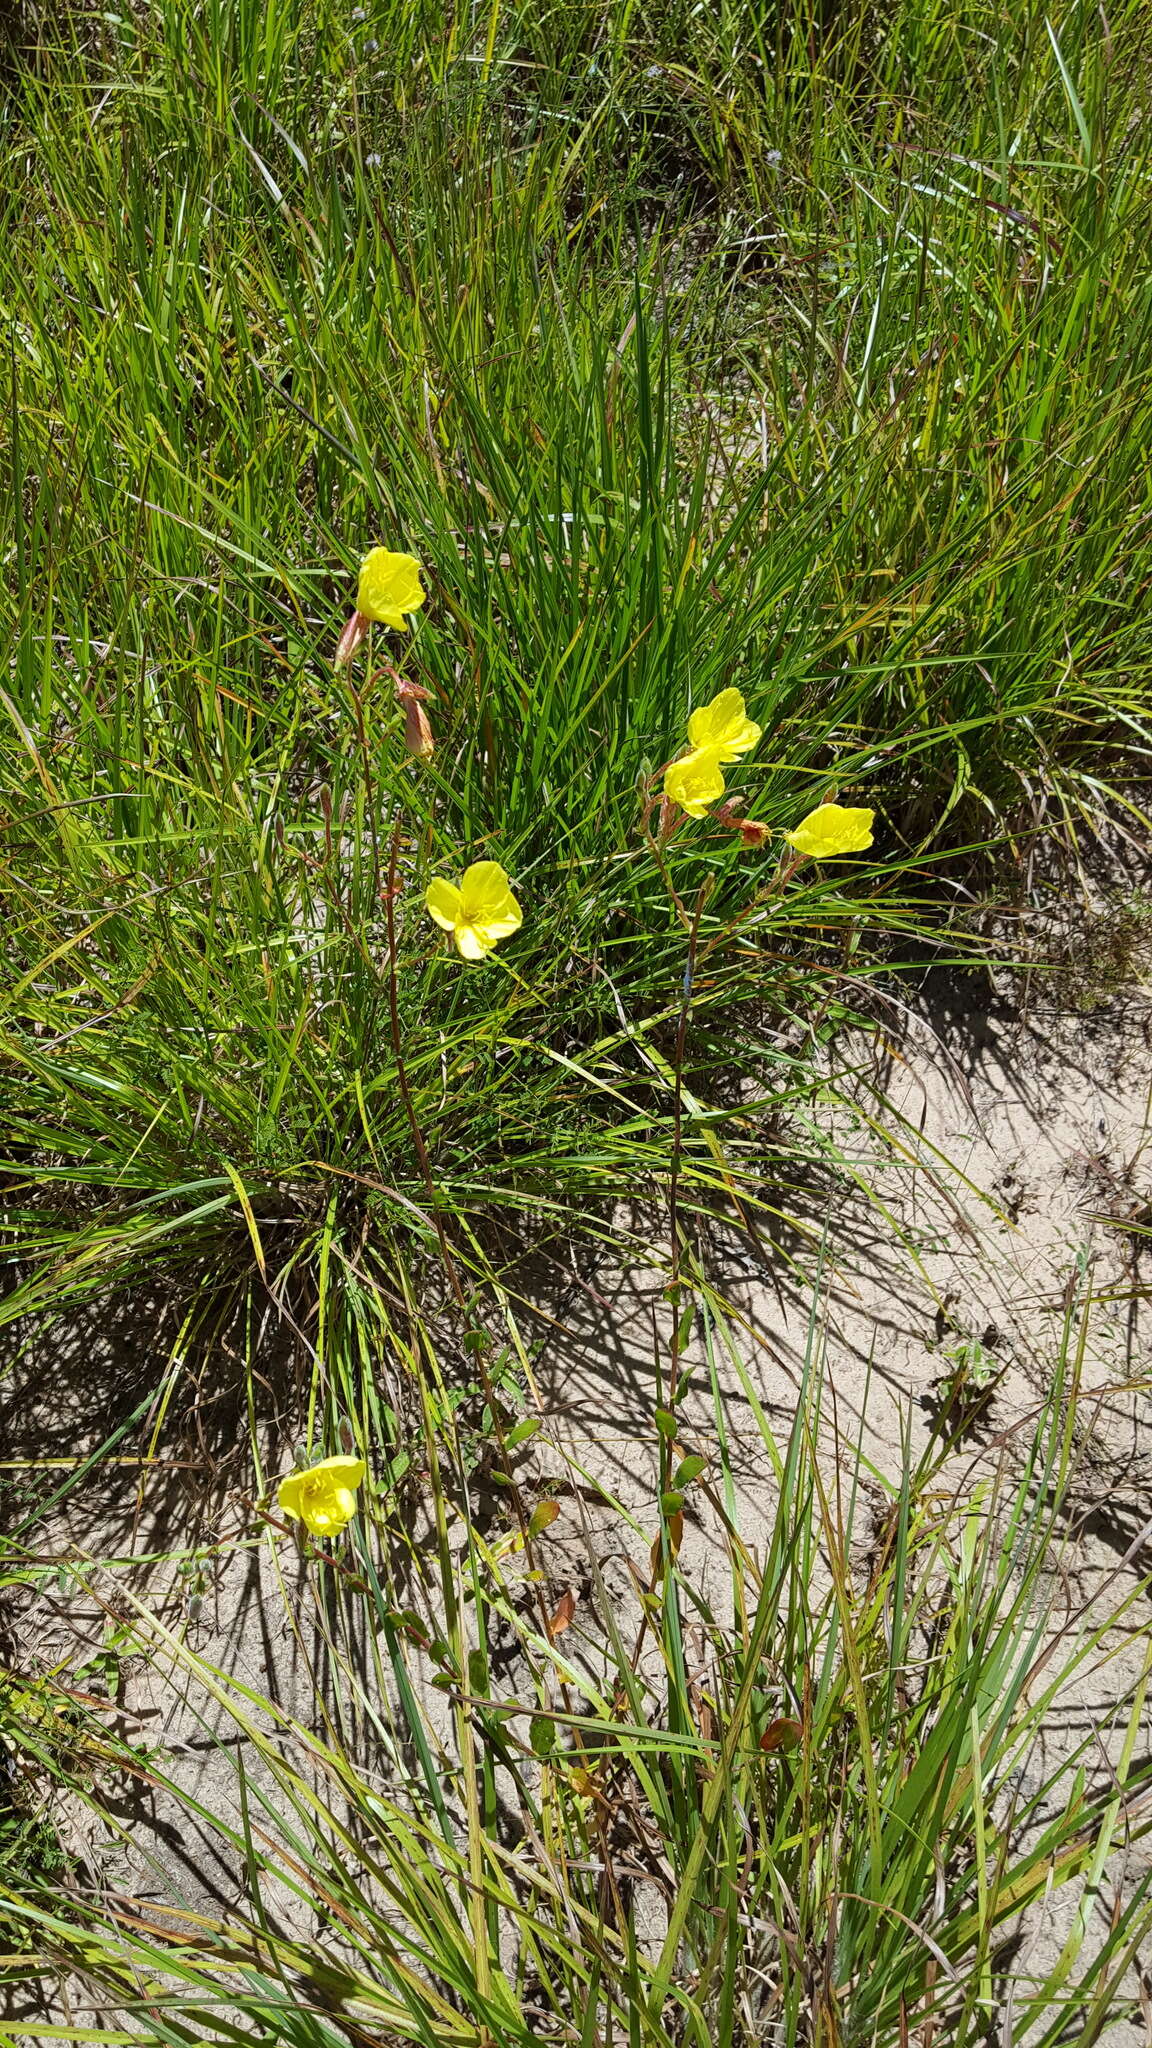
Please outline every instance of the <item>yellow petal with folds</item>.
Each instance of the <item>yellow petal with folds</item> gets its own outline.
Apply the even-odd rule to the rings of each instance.
[[[506,872],[498,862],[486,860],[471,864],[465,871],[460,884],[465,913],[471,919],[482,917],[506,899],[509,893],[509,881]]]
[[[502,901],[495,904],[486,911],[482,920],[474,920],[492,943],[509,936],[520,928],[523,920],[520,907],[509,891]]]
[[[761,727],[747,717],[743,697],[737,689],[730,687],[721,692],[707,705],[699,708],[691,714],[688,724],[688,740],[694,749],[717,748],[721,762],[732,762],[753,748],[761,738]]]
[[[459,888],[439,877],[428,886],[426,907],[439,925],[452,931],[461,957],[474,962],[483,960],[499,940],[518,930],[523,921],[521,909],[511,890],[507,874],[498,862],[486,861],[471,864],[462,877]]]
[[[693,817],[704,817],[710,804],[725,794],[725,784],[720,768],[721,753],[718,747],[713,746],[695,750],[684,758],[669,765],[664,775],[664,792],[667,798]]]
[[[365,617],[400,630],[407,630],[404,614],[418,610],[426,600],[420,580],[420,564],[410,555],[376,547],[366,555],[361,566],[357,599],[357,611]]]
[[[845,807],[835,803],[826,803],[811,811],[792,832],[784,835],[788,844],[801,854],[813,858],[833,858],[866,850],[873,844],[874,810],[861,807]]]
[[[285,1476],[280,1482],[278,1490],[278,1501],[282,1511],[294,1518],[300,1518],[301,1512],[300,1496],[305,1476],[304,1472],[295,1472]]]
[[[500,864],[492,861],[473,863],[464,873],[461,883],[462,912],[469,923],[489,929],[494,937],[502,937],[519,928],[522,922],[522,912],[511,891],[508,876]]]
[[[343,1529],[357,1511],[356,1490],[365,1478],[366,1467],[362,1460],[345,1455],[323,1460],[308,1469],[286,1475],[278,1487],[278,1501],[283,1513],[303,1521],[313,1535],[335,1534]]]
[[[484,929],[462,919],[456,926],[454,935],[458,950],[464,959],[475,962],[483,960],[492,949],[494,941]]]
[[[425,901],[428,912],[440,927],[447,930],[453,930],[461,911],[461,891],[444,877],[436,877],[429,884],[426,892]]]
[[[362,1483],[366,1473],[366,1465],[362,1459],[349,1455],[335,1455],[322,1461],[311,1469],[313,1477],[318,1474],[334,1483],[353,1489]]]

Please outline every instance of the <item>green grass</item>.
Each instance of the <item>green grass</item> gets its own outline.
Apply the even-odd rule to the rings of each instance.
[[[331,1210],[388,1207],[386,1235],[427,1200],[395,1071],[380,886],[397,859],[395,994],[411,1096],[448,1210],[555,1201],[583,1213],[623,1172],[658,1186],[666,1166],[684,929],[637,830],[637,777],[679,745],[688,707],[735,682],[768,736],[739,781],[755,815],[780,828],[833,787],[879,807],[876,867],[804,873],[745,946],[730,942],[754,882],[734,842],[696,831],[676,842],[675,887],[688,902],[706,882],[691,1061],[750,1073],[773,1113],[812,1095],[811,1074],[775,1056],[755,1018],[809,1007],[809,974],[834,971],[863,929],[917,930],[957,874],[955,845],[1081,829],[1117,784],[1131,800],[1145,761],[1147,465],[1148,191],[1128,48],[1140,17],[1113,22],[1111,42],[1032,24],[1003,46],[978,11],[953,34],[924,10],[816,38],[783,16],[771,41],[737,10],[701,28],[563,11],[560,57],[531,12],[436,32],[418,16],[168,11],[85,26],[86,47],[45,45],[11,101],[4,307],[9,322],[4,893],[13,941],[3,1020],[23,1308],[146,1264],[236,1264],[239,1177],[259,1216],[286,1208],[292,1268],[315,1270]],[[387,675],[339,681],[329,665],[361,550],[378,537],[418,552],[432,592],[411,647],[388,646],[431,691],[438,755],[420,771],[402,753]],[[483,977],[448,963],[418,905],[421,878],[483,851],[514,872],[528,911],[523,940]],[[39,1191],[33,1212],[19,1202],[20,1160]],[[713,1153],[686,1170],[715,1194]]]
[[[173,1305],[174,1325],[104,1446],[141,1425],[145,1452],[187,1426],[207,1368],[262,1437],[270,1319],[297,1345],[298,1439],[306,1453],[357,1440],[385,1486],[438,1457],[497,1456],[524,1403],[524,1357],[491,1333],[524,1249],[591,1233],[636,1253],[617,1220],[620,1191],[671,1209],[673,1307],[697,1217],[735,1215],[761,1247],[793,1247],[805,1174],[868,1175],[836,1137],[837,1029],[907,957],[969,958],[980,949],[963,907],[991,885],[1023,909],[1037,843],[1078,850],[1105,815],[1147,830],[1152,282],[1143,5],[1061,15],[915,0],[893,9],[500,5],[465,13],[390,0],[362,9],[167,0],[122,14],[45,11],[10,58],[3,89],[0,810],[0,1217],[6,1326],[141,1295]],[[710,1621],[731,1755],[685,1732],[682,1669],[658,1704],[636,1693],[618,1761],[683,1861],[703,1856],[710,1887],[658,1968],[607,1940],[586,1887],[549,1927],[578,1927],[551,2009],[612,2013],[628,2048],[731,2025],[754,1957],[732,1903],[750,1841],[771,1925],[780,1763],[746,1758],[748,1637]],[[735,684],[766,736],[729,783],[776,834],[829,793],[878,811],[873,855],[790,874],[701,823],[657,853],[641,826],[644,782],[681,746],[688,710]],[[862,1836],[835,1877],[793,1869],[802,1971],[775,1959],[788,2042],[820,2037],[811,1955],[833,1952],[829,1897],[857,1889],[843,1954],[875,1942],[890,1812],[913,1741],[891,1701],[852,1757],[827,1748],[806,1799],[860,1787]],[[529,2038],[448,1940],[460,1898],[495,1943],[501,1912],[528,1913],[475,1806],[461,1848],[426,1769],[402,1824],[436,1836],[418,1955],[453,1984],[461,2040]],[[495,857],[514,875],[525,926],[484,970],[464,971],[422,912],[427,878]],[[771,1601],[736,1550],[746,1627],[812,1629],[827,1714],[847,1710],[859,1627],[895,1670],[903,1648],[839,1595],[809,1617],[790,1562]],[[363,551],[377,541],[418,555],[430,596],[410,639],[382,633],[346,672],[331,664]],[[972,1637],[952,1646],[969,1709],[1032,1716],[1010,1658],[986,1698],[969,1693],[1006,1593],[995,1547],[979,1550]],[[845,2038],[896,2042],[900,2003],[929,1998],[925,1944],[894,1917],[891,1988]],[[438,750],[426,764],[405,755],[389,663],[426,687]],[[946,1922],[987,1993],[993,1910],[959,1892]],[[452,1769],[467,1804],[494,1721],[457,1706]],[[429,2041],[442,2020],[390,1981],[384,2026]],[[729,1779],[766,1818],[692,1828]],[[804,1542],[836,1556],[813,1464],[803,1499]],[[323,1765],[362,1804],[364,1760],[342,1734]],[[896,1856],[908,1919],[923,1911],[924,1865]],[[957,1839],[994,1823],[968,1784],[956,1810]],[[901,1556],[929,1541],[910,1479]],[[376,1369],[384,1329],[408,1366],[385,1388]],[[877,1101],[874,1143],[905,1142],[898,1117]],[[128,1997],[105,1923],[108,1997]],[[926,1721],[955,1732],[927,1671]],[[684,1737],[663,1773],[649,1747]]]
[[[1093,1892],[1110,1854],[1148,1830],[1149,1773],[1136,1757],[1149,1668],[1118,1681],[1109,1713],[1053,1761],[1039,1731],[1085,1677],[1105,1681],[1148,1588],[1067,1608],[1060,1523],[1077,1463],[1076,1360],[1086,1311],[1079,1298],[1070,1311],[1050,1397],[1021,1441],[1019,1463],[974,1487],[948,1480],[948,1444],[936,1442],[875,1500],[876,1474],[861,1445],[828,1432],[833,1395],[812,1351],[789,1436],[759,1425],[776,1498],[758,1556],[741,1541],[722,1406],[714,1467],[685,1480],[728,1570],[725,1594],[678,1561],[674,1521],[620,1522],[621,1538],[657,1543],[639,1640],[629,1640],[601,1583],[570,1633],[545,1630],[523,1565],[461,1518],[460,1442],[442,1420],[428,1442],[439,1555],[411,1603],[391,1521],[369,1511],[335,1576],[315,1554],[308,1598],[284,1583],[285,1620],[302,1642],[313,1633],[335,1680],[302,1719],[198,1655],[186,1629],[134,1593],[129,1561],[108,1559],[92,1582],[120,1614],[121,1652],[146,1656],[169,1686],[185,1752],[214,1756],[217,1775],[199,1797],[157,1747],[120,1754],[118,1805],[91,1797],[96,1841],[133,1843],[131,1788],[166,1796],[209,1861],[244,1873],[242,1902],[219,1913],[193,1901],[174,1911],[82,1890],[68,1914],[6,1880],[0,1894],[35,1962],[12,1957],[20,1976],[79,1970],[116,2026],[85,2037],[105,2041],[387,2040],[516,2048],[533,2041],[727,2044],[898,2041],[940,2030],[959,2047],[983,2043],[1012,1976],[1017,2037],[1048,2047],[1095,2040],[1152,1921],[1148,1876],[1128,1881],[1123,1911],[1082,1958]],[[1018,1911],[1075,1877],[1087,1883],[1081,1917],[1042,1969],[1015,1967],[1010,1940]],[[740,1359],[740,1333],[701,1290],[708,1349]],[[520,1656],[515,1688],[494,1674],[498,1637],[511,1624]]]

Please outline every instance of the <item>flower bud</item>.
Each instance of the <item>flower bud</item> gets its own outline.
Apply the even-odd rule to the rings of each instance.
[[[405,719],[404,738],[407,751],[417,757],[428,758],[434,753],[434,741],[430,723],[422,705],[415,697],[406,697],[405,702]]]
[[[395,693],[405,712],[405,744],[409,752],[417,757],[429,758],[434,750],[434,740],[430,722],[422,707],[429,699],[429,690],[395,673]]]
[[[662,845],[669,839],[675,831],[681,815],[679,807],[665,794],[661,800],[658,814],[657,831],[658,842]]]
[[[333,660],[333,665],[337,668],[347,664],[352,658],[366,639],[371,620],[361,612],[355,611],[342,631]]]

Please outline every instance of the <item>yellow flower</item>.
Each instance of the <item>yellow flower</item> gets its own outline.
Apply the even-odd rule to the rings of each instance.
[[[690,816],[698,818],[705,815],[710,804],[725,794],[725,784],[719,765],[723,756],[720,746],[700,747],[667,767],[664,777],[664,792],[667,799],[681,808]]]
[[[756,745],[761,736],[761,727],[747,718],[743,696],[732,686],[717,694],[711,703],[694,711],[688,720],[688,740],[694,749],[716,749],[720,762],[733,762]]]
[[[290,1473],[279,1483],[278,1498],[280,1508],[286,1515],[302,1520],[313,1535],[322,1536],[338,1534],[357,1511],[355,1493],[365,1476],[366,1467],[362,1460],[347,1456],[336,1456],[325,1459],[308,1470]]]
[[[443,877],[434,878],[426,892],[426,907],[436,923],[453,934],[461,957],[471,961],[482,961],[499,940],[516,931],[522,924],[522,912],[511,890],[507,874],[496,861],[481,861],[468,866],[458,887]]]
[[[843,807],[835,803],[825,803],[810,812],[792,832],[784,835],[787,843],[802,855],[818,858],[829,858],[867,850],[873,843],[872,827],[875,814],[872,809]]]
[[[398,630],[408,630],[404,614],[416,611],[426,600],[420,581],[420,564],[409,554],[391,552],[378,545],[366,555],[361,566],[357,599],[357,612],[361,617],[382,623]]]

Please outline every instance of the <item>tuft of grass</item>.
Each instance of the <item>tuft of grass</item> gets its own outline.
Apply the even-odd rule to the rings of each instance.
[[[877,865],[803,876],[743,932],[737,923],[765,878],[725,839],[696,832],[675,843],[674,894],[703,905],[688,1048],[703,1125],[683,1147],[683,1198],[726,1201],[745,1141],[705,1077],[741,1074],[776,1125],[817,1089],[820,1057],[781,1055],[775,1020],[837,1016],[836,968],[868,932],[920,933],[973,841],[1080,830],[1112,791],[1133,807],[1145,749],[1147,468],[1147,193],[1132,10],[1104,44],[1082,24],[939,17],[926,5],[823,27],[783,14],[773,35],[743,9],[641,22],[629,7],[558,12],[496,8],[468,32],[414,9],[256,10],[232,1],[54,26],[11,93],[2,297],[10,327],[4,484],[4,897],[11,939],[1,1020],[12,1315],[108,1284],[185,1272],[214,1327],[257,1275],[300,1325],[323,1315],[321,1276],[367,1232],[383,1263],[436,1245],[414,1116],[446,1214],[587,1215],[624,1181],[658,1194],[666,1182],[685,921],[637,831],[637,780],[676,750],[690,706],[735,683],[768,736],[740,781],[751,812],[778,830],[831,790],[880,807]],[[445,959],[419,907],[423,879],[485,853],[514,872],[529,914],[518,946],[480,977]],[[432,591],[411,642],[378,645],[349,678],[330,666],[358,554],[378,537],[416,550]],[[429,689],[438,753],[418,771],[402,755],[389,663]]]
[[[461,12],[403,0],[338,11],[322,0],[163,0],[145,9],[30,13],[0,85],[4,444],[0,448],[0,1229],[3,1329],[163,1303],[171,1324],[74,1473],[33,1499],[9,1543],[24,1574],[52,1506],[132,1441],[148,1470],[210,1383],[252,1513],[270,1509],[263,1431],[282,1396],[304,1454],[358,1444],[373,1463],[377,1509],[351,1565],[311,1563],[334,1682],[306,1726],[207,1667],[113,1560],[106,1569],[142,1646],[237,1733],[235,1811],[197,1815],[244,1871],[244,1908],[184,1933],[83,1889],[58,1909],[9,1881],[3,1906],[45,1961],[86,1972],[117,2021],[87,2038],[468,2042],[901,2041],[912,2024],[975,2043],[998,1996],[1000,1930],[1049,1884],[1098,1874],[1120,1828],[1144,1826],[1134,1741],[1144,1694],[1124,1695],[1117,1773],[1102,1790],[1063,1763],[1035,1794],[1014,1779],[1055,1690],[1046,1604],[1071,1441],[1056,1394],[1020,1470],[942,1508],[929,1462],[889,1489],[877,1554],[856,1570],[867,1467],[853,1445],[847,1494],[821,1454],[826,1394],[814,1356],[791,1438],[761,1437],[779,1501],[763,1558],[739,1534],[733,1481],[673,1456],[681,1337],[693,1307],[738,1362],[731,1325],[692,1265],[696,1224],[720,1216],[768,1256],[800,1235],[789,1190],[813,1167],[867,1181],[830,1117],[842,1077],[837,1030],[906,956],[973,957],[960,906],[997,863],[1024,896],[1036,840],[1148,826],[1150,197],[1142,0],[1109,14],[907,0],[888,10],[508,0]],[[532,1361],[511,1317],[522,1254],[588,1235],[647,1259],[655,1205],[670,1210],[671,1360],[649,1523],[622,1523],[642,1562],[635,1653],[601,1602],[602,1639],[574,1654],[539,1603],[533,1502],[514,1484],[490,1542],[468,1510],[477,1474],[508,1476]],[[774,841],[825,795],[876,808],[871,858],[796,870],[703,823],[659,844],[643,820],[691,709],[733,685],[765,737],[729,781]],[[464,970],[422,913],[427,880],[497,857],[525,905],[524,930],[481,971]],[[349,670],[332,664],[363,550],[378,541],[418,555],[430,596],[409,638],[380,633]],[[1147,1917],[1139,1886],[1076,1981],[1084,1925],[1027,2009],[1046,2048],[1072,2011],[1090,2040]],[[730,1570],[719,1605],[679,1560],[679,1497],[697,1489]],[[426,690],[436,754],[404,754],[396,671]],[[497,1619],[518,1647],[525,1685],[502,1694],[488,1650]],[[270,1881],[320,1908],[324,1938],[272,1914]],[[431,1499],[430,1567],[398,1511]],[[187,1800],[165,1757],[122,1767]],[[632,1909],[645,1884],[666,1924],[653,1944]],[[878,1102],[868,1142],[915,1141]],[[1069,1666],[1108,1651],[1091,1616]],[[500,1834],[506,1791],[524,1834]]]
[[[282,1524],[254,1537],[282,1578],[287,1622],[329,1678],[301,1716],[212,1665],[112,1561],[92,1569],[92,1589],[121,1613],[123,1643],[167,1676],[186,1758],[207,1750],[214,1774],[201,1790],[162,1748],[124,1761],[121,1798],[90,1795],[91,1825],[111,1849],[134,1781],[176,1818],[171,1839],[193,1845],[240,1890],[235,1905],[210,1917],[160,1890],[160,1902],[77,1887],[65,1913],[7,1895],[43,1968],[78,1970],[137,2040],[383,2039],[510,2048],[533,2041],[756,2044],[947,2039],[983,2043],[1008,1997],[1021,2037],[1042,2044],[1093,2039],[1152,1920],[1148,1877],[1135,1879],[1096,1948],[1086,1947],[1092,1894],[1111,1851],[1146,1834],[1152,1809],[1137,1742],[1150,1667],[1115,1663],[1147,1586],[1070,1609],[1062,1591],[1065,1509],[1077,1458],[1080,1307],[1071,1309],[1050,1395],[999,1470],[972,1487],[940,1437],[890,1482],[834,1423],[834,1396],[819,1364],[818,1314],[791,1431],[778,1437],[760,1410],[735,1327],[714,1295],[698,1291],[708,1356],[725,1355],[745,1383],[773,1496],[762,1543],[748,1543],[721,1403],[715,1457],[678,1458],[679,1489],[636,1518],[604,1498],[609,1530],[633,1558],[634,1599],[610,1597],[589,1544],[589,1605],[540,1605],[548,1516],[537,1511],[527,1549],[486,1540],[465,1513],[459,1442],[442,1421],[428,1440],[433,1540],[417,1562],[378,1494],[343,1556],[312,1551],[299,1578]],[[1083,1899],[1060,1955],[1031,1979],[1017,1957],[1021,1910],[1076,1880]],[[1039,1733],[1080,1679],[1117,1670],[1111,1713],[1054,1758]],[[719,1577],[681,1548],[686,1496],[718,1549]]]

